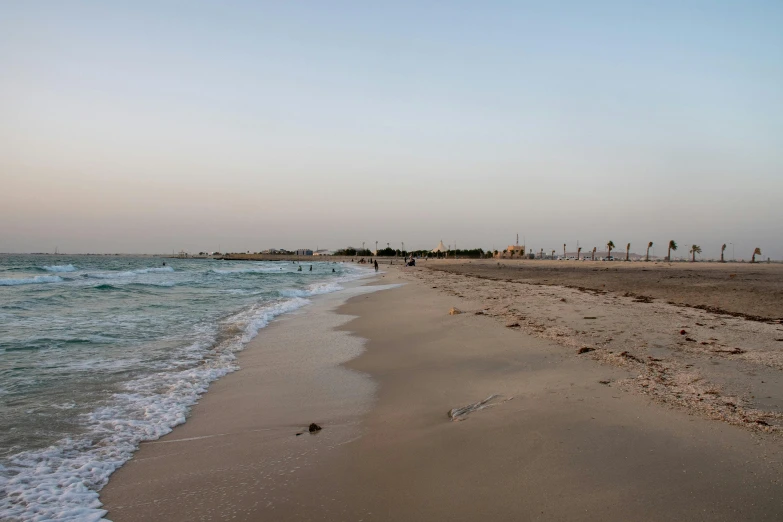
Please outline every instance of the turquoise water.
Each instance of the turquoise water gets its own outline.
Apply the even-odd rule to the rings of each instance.
[[[185,420],[186,413],[212,381],[237,368],[234,355],[273,318],[306,305],[312,295],[340,290],[339,283],[365,274],[354,266],[327,262],[303,263],[303,272],[292,262],[246,262],[103,256],[34,256],[0,255],[0,519],[45,520],[94,520],[102,517],[97,493],[113,471],[128,459],[140,441],[158,438]]]

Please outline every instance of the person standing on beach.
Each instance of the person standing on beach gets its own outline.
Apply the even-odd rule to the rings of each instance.
[[[312,271],[313,268],[312,265],[310,265],[309,270],[310,271]]]
[[[376,273],[378,270],[378,264],[377,260],[374,260],[374,267]]]

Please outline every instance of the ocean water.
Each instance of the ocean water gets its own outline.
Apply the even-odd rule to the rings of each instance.
[[[303,272],[292,262],[246,262],[103,256],[36,256],[0,255],[0,520],[100,520],[104,514],[97,495],[112,472],[128,460],[141,441],[157,439],[185,420],[190,408],[213,380],[237,369],[236,353],[275,317],[309,304],[308,297],[341,289],[340,283],[369,274],[354,265],[325,262],[303,263]]]

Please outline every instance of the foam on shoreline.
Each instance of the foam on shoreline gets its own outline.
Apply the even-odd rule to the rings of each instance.
[[[224,319],[212,329],[194,333],[194,343],[183,348],[159,371],[130,381],[107,403],[83,416],[85,430],[82,436],[64,439],[44,449],[21,452],[9,458],[5,467],[0,466],[0,518],[18,520],[69,520],[90,521],[102,519],[106,512],[102,509],[98,493],[113,472],[129,460],[142,441],[156,440],[184,422],[190,409],[206,391],[213,381],[239,368],[236,362],[237,353],[277,316],[297,310],[310,303],[310,297],[344,289],[338,282],[345,282],[369,276],[371,272],[352,267],[353,273],[333,281],[313,283],[305,289],[280,292],[280,299],[251,306]],[[174,271],[169,267],[135,270],[129,274]]]

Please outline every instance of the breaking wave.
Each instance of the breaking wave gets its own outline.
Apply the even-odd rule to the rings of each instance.
[[[9,279],[0,279],[0,286],[11,286],[31,284],[38,284],[62,282],[64,279],[58,276],[37,276],[29,278]]]

